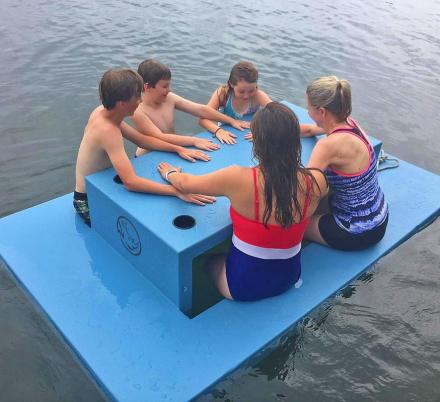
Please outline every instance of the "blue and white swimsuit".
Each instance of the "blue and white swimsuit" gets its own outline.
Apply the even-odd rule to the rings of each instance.
[[[325,172],[328,183],[333,192],[329,200],[330,208],[332,214],[336,222],[340,228],[352,234],[359,234],[367,232],[377,227],[383,223],[388,215],[388,207],[383,193],[379,185],[376,166],[377,160],[374,150],[363,131],[353,119],[349,118],[347,120],[349,127],[335,129],[330,135],[334,135],[339,132],[353,135],[362,140],[369,152],[369,163],[362,171],[354,174],[347,174],[328,167]]]

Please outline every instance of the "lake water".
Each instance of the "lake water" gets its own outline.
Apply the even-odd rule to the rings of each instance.
[[[299,0],[295,2],[261,0],[236,2],[190,1],[145,3],[137,0],[127,2],[104,0],[17,1],[2,0],[0,4],[0,217],[73,191],[76,153],[89,112],[98,104],[97,84],[104,71],[112,67],[136,67],[144,58],[155,57],[172,67],[173,90],[183,96],[205,104],[215,87],[227,79],[231,66],[241,59],[253,60],[260,72],[259,85],[275,100],[287,100],[305,107],[305,87],[314,77],[333,74],[350,80],[353,93],[353,115],[369,133],[383,140],[385,151],[440,175],[440,2],[433,0],[415,2],[407,0],[366,2],[359,0],[340,2]],[[440,372],[440,223],[436,222],[377,263],[369,272],[316,310],[285,337],[259,363],[243,367],[220,383],[200,400],[249,401],[377,401],[438,401]],[[0,401],[61,401],[99,400],[103,398],[92,381],[2,267],[0,271]],[[194,133],[200,130],[194,118],[177,114],[177,132]]]

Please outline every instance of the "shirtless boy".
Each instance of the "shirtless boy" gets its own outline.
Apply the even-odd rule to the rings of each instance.
[[[218,149],[219,146],[208,140],[190,136],[176,135],[175,130],[174,110],[176,109],[193,115],[197,117],[224,122],[240,130],[250,127],[248,122],[236,120],[217,111],[206,105],[195,103],[179,96],[171,91],[171,72],[169,68],[158,61],[154,59],[148,59],[139,64],[138,73],[142,76],[144,85],[144,92],[141,103],[133,115],[133,120],[138,130],[144,134],[181,146],[193,146],[201,149],[210,151]],[[136,152],[138,156],[146,152],[144,149],[138,148]],[[199,151],[204,156],[202,160],[210,160],[207,155]]]
[[[153,137],[143,135],[122,120],[126,117],[131,116],[140,104],[143,85],[142,78],[135,72],[131,70],[109,70],[103,76],[99,85],[99,90],[102,106],[97,107],[91,114],[87,123],[78,153],[76,168],[76,182],[73,205],[80,216],[90,227],[90,218],[86,192],[85,177],[90,174],[104,169],[113,166],[125,187],[131,191],[144,192],[176,196],[183,200],[202,205],[216,201],[213,197],[194,194],[185,194],[175,190],[172,186],[155,182],[148,179],[137,176],[124,149],[123,137],[133,142],[140,147],[178,153],[190,151],[189,155],[195,151],[183,149],[183,147],[168,143]]]

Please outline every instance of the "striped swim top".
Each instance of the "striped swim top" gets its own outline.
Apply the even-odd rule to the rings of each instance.
[[[310,193],[311,181],[309,176],[306,176],[307,187],[305,204],[304,205],[301,221],[285,228],[280,225],[270,224],[266,226],[259,220],[259,196],[257,182],[256,168],[254,166],[253,170],[255,202],[255,220],[250,219],[238,213],[231,205],[230,210],[230,214],[233,226],[233,233],[232,242],[237,249],[250,256],[263,259],[288,259],[294,257],[301,249],[301,242],[308,223],[308,218],[306,218],[307,210],[310,200]]]
[[[335,128],[329,135],[334,135],[338,133],[345,133],[353,135],[360,139],[364,143],[368,150],[369,154],[369,161],[366,167],[358,173],[348,174],[342,172],[328,167],[325,172],[332,193],[329,199],[330,208],[337,224],[343,229],[350,233],[357,234],[363,233],[372,229],[384,222],[388,212],[388,207],[383,193],[378,182],[377,167],[377,159],[374,150],[363,131],[353,119],[347,118],[348,127]]]

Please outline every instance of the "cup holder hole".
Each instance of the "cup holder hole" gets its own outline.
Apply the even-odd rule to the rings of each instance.
[[[192,216],[186,215],[181,215],[176,217],[173,221],[173,225],[179,229],[189,229],[195,226],[196,221],[195,220]]]

